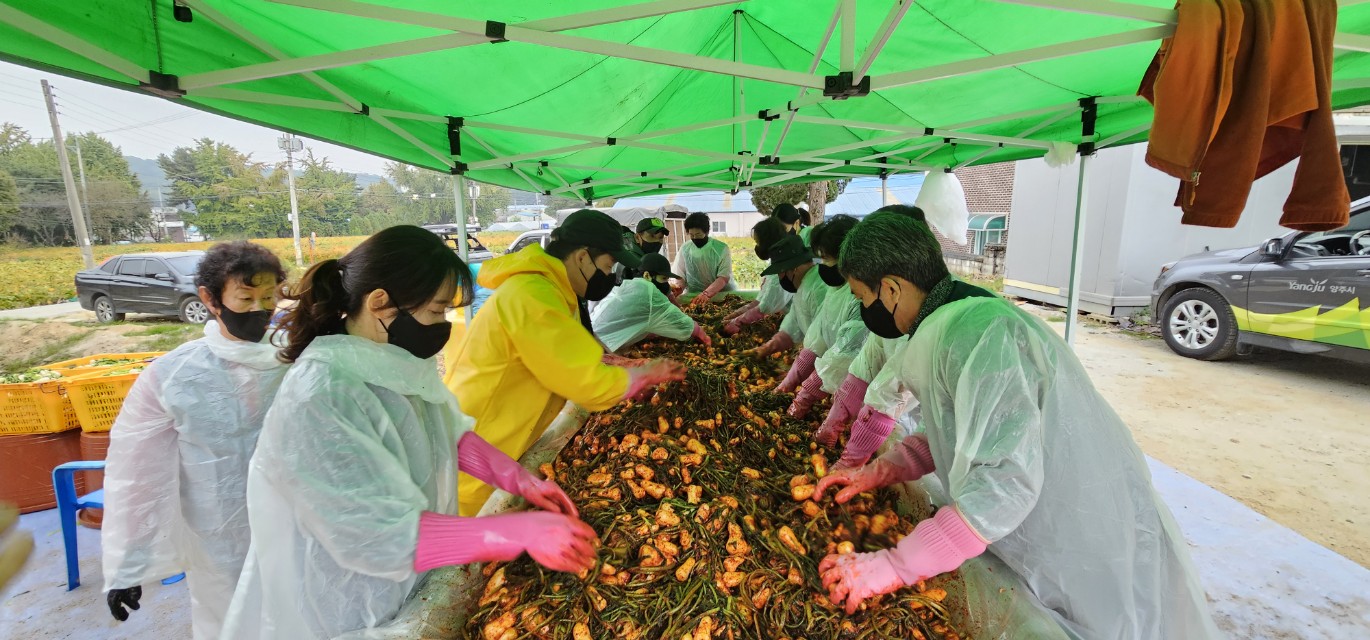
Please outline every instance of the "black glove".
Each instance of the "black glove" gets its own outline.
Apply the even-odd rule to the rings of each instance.
[[[140,609],[139,601],[142,595],[141,586],[135,586],[130,588],[110,590],[107,594],[107,603],[113,617],[120,622],[127,621],[129,614],[125,607],[134,610]]]

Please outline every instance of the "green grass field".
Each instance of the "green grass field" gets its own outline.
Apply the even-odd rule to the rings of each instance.
[[[69,301],[75,298],[74,276],[82,267],[80,252],[74,247],[17,249],[0,248],[0,309],[13,309]],[[721,238],[731,248],[734,264],[734,276],[740,289],[756,289],[759,285],[762,263],[754,254],[749,238]],[[94,252],[97,264],[119,254],[147,252],[169,252],[207,249],[213,242],[174,244],[170,243],[96,246]],[[339,257],[362,241],[364,237],[344,237],[319,238],[314,251],[309,250],[307,240],[301,244],[305,263]],[[295,268],[293,245],[291,239],[267,239],[255,241],[271,249],[289,268],[292,277],[298,277],[302,270]],[[520,235],[515,232],[477,234],[480,241],[498,256]]]

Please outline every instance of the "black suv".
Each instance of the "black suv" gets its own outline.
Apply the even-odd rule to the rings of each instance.
[[[203,252],[131,254],[112,257],[97,268],[78,272],[75,277],[77,296],[83,309],[94,311],[98,320],[103,323],[123,320],[126,313],[144,313],[179,317],[183,322],[201,324],[207,321],[211,314],[199,298],[194,283],[194,277]]]
[[[1337,230],[1313,233],[1293,232],[1268,240],[1260,246],[1196,254],[1163,266],[1153,290],[1152,308],[1167,344],[1179,355],[1205,360],[1222,360],[1257,345],[1294,352],[1324,354],[1353,360],[1370,361],[1370,197],[1353,203],[1349,224]]]

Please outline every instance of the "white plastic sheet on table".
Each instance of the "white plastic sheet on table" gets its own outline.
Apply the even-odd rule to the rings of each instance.
[[[1010,569],[989,552],[966,563],[960,569],[960,579],[946,585],[949,592],[947,603],[953,627],[977,640],[1012,640],[1020,638],[1039,640],[1072,640],[1058,624],[1048,616],[1025,586]],[[459,567],[447,567],[431,571],[417,587],[416,593],[389,624],[380,628],[356,632],[340,636],[345,640],[447,640],[462,637],[467,614],[483,589],[485,579],[480,573],[481,564]],[[552,462],[577,432],[586,413],[569,404],[519,462],[526,468],[534,471],[543,463]],[[929,490],[936,492],[936,487],[924,487],[921,482],[900,486],[901,506],[910,512],[927,512]],[[520,509],[523,500],[497,489],[479,514],[487,515]]]

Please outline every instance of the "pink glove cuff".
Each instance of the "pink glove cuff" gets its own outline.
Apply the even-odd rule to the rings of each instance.
[[[935,470],[935,465],[926,436],[919,434],[907,437],[880,458],[898,469],[901,477],[901,481],[910,481],[915,480]]]
[[[743,325],[748,325],[762,320],[765,316],[760,310],[758,305],[748,309],[738,318],[735,321]]]
[[[523,550],[521,546],[498,535],[486,535],[486,523],[479,523],[477,518],[466,518],[423,511],[419,519],[414,565],[415,571],[421,573],[434,568],[480,561],[511,560],[519,556]],[[485,520],[498,519],[498,515]]]
[[[857,415],[860,408],[864,403],[864,398],[870,383],[854,375],[849,373],[838,388],[834,398],[834,407],[841,405],[849,419],[851,415]]]
[[[468,431],[462,435],[458,443],[458,469],[485,483],[513,494],[522,496],[524,488],[538,481],[536,477],[510,457],[483,439],[473,431]]]
[[[812,397],[815,401],[828,397],[827,393],[822,391],[822,381],[820,376],[815,372],[811,372],[806,378],[801,386],[801,391],[806,395]]]
[[[948,506],[938,510],[933,517],[919,523],[912,534],[900,541],[896,548],[885,552],[903,583],[910,584],[956,569],[967,560],[983,553],[989,545],[966,521],[954,506]]]
[[[851,435],[839,463],[846,467],[856,467],[864,464],[888,437],[893,430],[896,422],[894,418],[865,405],[852,427]],[[900,481],[909,481],[917,478],[907,478]],[[918,474],[919,478],[927,472]]]
[[[793,391],[798,385],[805,381],[814,372],[817,355],[814,351],[805,348],[800,351],[787,374],[777,389],[778,391],[785,392]]]
[[[724,289],[727,285],[729,281],[728,277],[724,276],[720,276],[713,281],[704,291],[702,295],[708,299],[710,299]]]

